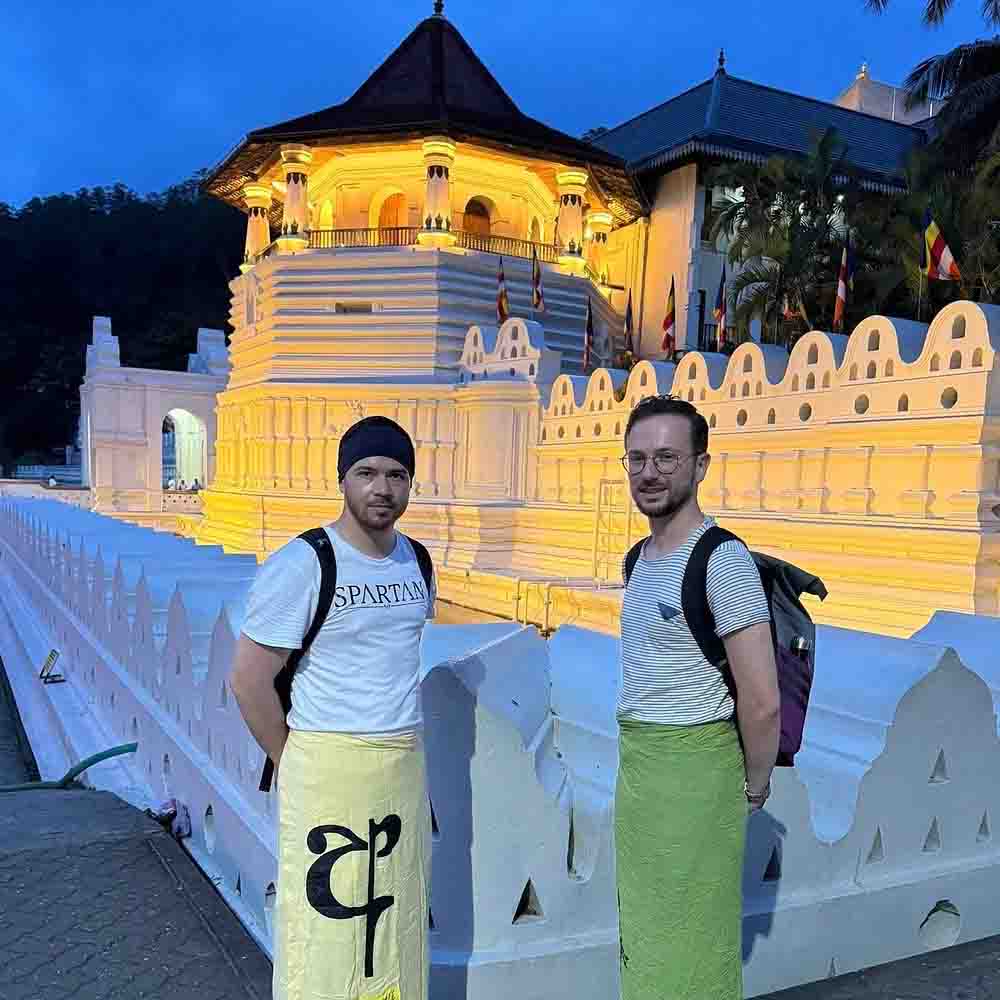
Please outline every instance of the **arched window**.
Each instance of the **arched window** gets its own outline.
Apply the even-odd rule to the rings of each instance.
[[[806,382],[806,389],[811,390],[815,389],[816,382],[814,373],[810,372],[807,377]]]
[[[490,214],[489,209],[483,201],[477,198],[472,198],[465,207],[463,228],[466,232],[483,236],[489,236],[491,231],[490,226]]]
[[[379,229],[389,229],[405,227],[407,223],[407,208],[405,194],[397,193],[387,197],[381,206],[379,213]]]
[[[818,363],[818,347],[816,344],[812,344],[809,348],[807,358],[807,363],[811,365]]]

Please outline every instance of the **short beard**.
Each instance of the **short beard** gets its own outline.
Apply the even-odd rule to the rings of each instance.
[[[371,519],[367,503],[356,505],[350,497],[345,494],[345,503],[356,522],[365,528],[375,531],[383,530],[394,525],[405,511],[405,504],[401,508],[393,502],[392,517],[388,522],[381,519],[377,520]]]
[[[644,503],[641,493],[633,497],[636,507],[646,517],[659,520],[668,519],[672,517],[694,497],[694,483],[693,478],[683,486],[672,484],[666,497],[661,500],[650,503]]]

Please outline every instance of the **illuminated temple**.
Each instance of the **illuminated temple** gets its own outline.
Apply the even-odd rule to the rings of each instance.
[[[621,553],[646,527],[630,506],[620,464],[621,433],[631,405],[650,392],[676,392],[697,403],[711,422],[713,461],[702,495],[707,507],[753,544],[804,564],[825,579],[832,595],[815,616],[828,622],[899,635],[912,635],[937,609],[999,613],[993,527],[1000,514],[1000,476],[993,438],[996,309],[965,303],[951,305],[930,325],[874,316],[849,337],[813,331],[792,351],[750,341],[729,357],[709,352],[715,334],[705,304],[721,277],[726,245],[708,237],[715,198],[706,169],[719,162],[805,153],[811,129],[833,127],[846,139],[863,184],[885,193],[901,188],[904,158],[926,135],[919,125],[854,110],[873,86],[865,69],[839,104],[799,97],[730,76],[721,57],[711,78],[630,121],[583,141],[550,128],[520,111],[437,5],[365,83],[341,104],[252,132],[209,174],[206,190],[247,212],[245,263],[233,281],[229,358],[219,357],[220,334],[203,330],[188,374],[140,373],[120,368],[111,330],[97,323],[82,394],[85,462],[95,507],[262,557],[299,531],[337,516],[336,452],[341,433],[363,415],[388,414],[409,429],[417,446],[417,468],[406,528],[435,550],[443,598],[457,615],[511,617],[549,628],[567,621],[615,630]],[[161,423],[169,413],[188,471],[208,487],[196,498],[163,491]],[[677,285],[677,352],[665,361],[661,326],[669,281]],[[628,299],[632,299],[636,366],[619,369]],[[498,329],[496,306],[501,261],[513,317]],[[532,306],[533,261],[540,267],[545,308]],[[585,324],[589,302],[595,333],[584,375]]]

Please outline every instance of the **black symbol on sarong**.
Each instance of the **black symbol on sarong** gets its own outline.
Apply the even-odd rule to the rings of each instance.
[[[320,856],[309,868],[306,878],[306,894],[309,904],[323,916],[333,919],[350,919],[364,916],[366,920],[365,977],[370,978],[375,976],[373,962],[375,931],[379,918],[395,902],[392,895],[375,896],[375,859],[388,856],[399,842],[402,824],[399,815],[391,814],[379,823],[369,819],[369,837],[367,843],[348,828],[337,825],[317,826],[310,831],[305,841],[311,852]],[[346,905],[335,898],[331,890],[331,873],[334,865],[342,858],[351,853],[365,850],[369,852],[367,899],[365,904],[358,906]],[[349,843],[334,850],[327,851],[327,837],[330,833],[339,836]],[[385,845],[377,850],[377,840],[381,833],[385,833]]]

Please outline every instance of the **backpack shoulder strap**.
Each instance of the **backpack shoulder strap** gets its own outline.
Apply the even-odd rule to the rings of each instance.
[[[631,576],[637,562],[641,554],[643,547],[649,536],[647,536],[634,544],[625,556],[624,565],[624,583],[627,588]]]
[[[709,559],[719,546],[731,540],[739,540],[737,536],[714,524],[696,542],[686,566],[682,583],[682,609],[689,627],[700,649],[707,660],[722,669],[726,660],[725,645],[715,632],[715,622],[708,602],[707,591],[707,576]],[[732,684],[727,671],[723,671],[727,674],[727,683],[732,691]]]
[[[292,678],[301,660],[312,644],[330,612],[336,591],[337,569],[335,552],[328,534],[323,527],[310,529],[297,536],[312,547],[319,561],[321,572],[320,592],[313,618],[299,648],[291,652],[285,664],[274,679],[274,684],[285,715],[290,711]],[[258,789],[265,792],[270,790],[274,768],[273,761],[268,757],[264,765]]]
[[[335,596],[337,573],[336,555],[327,531],[321,527],[308,530],[298,536],[312,547],[318,558],[321,570],[321,582],[319,596],[312,622],[303,639],[302,646],[289,657],[289,662],[295,657],[295,667],[311,646],[328,615]]]
[[[433,588],[433,564],[432,559],[427,549],[422,543],[407,535],[405,535],[413,549],[429,596]]]

